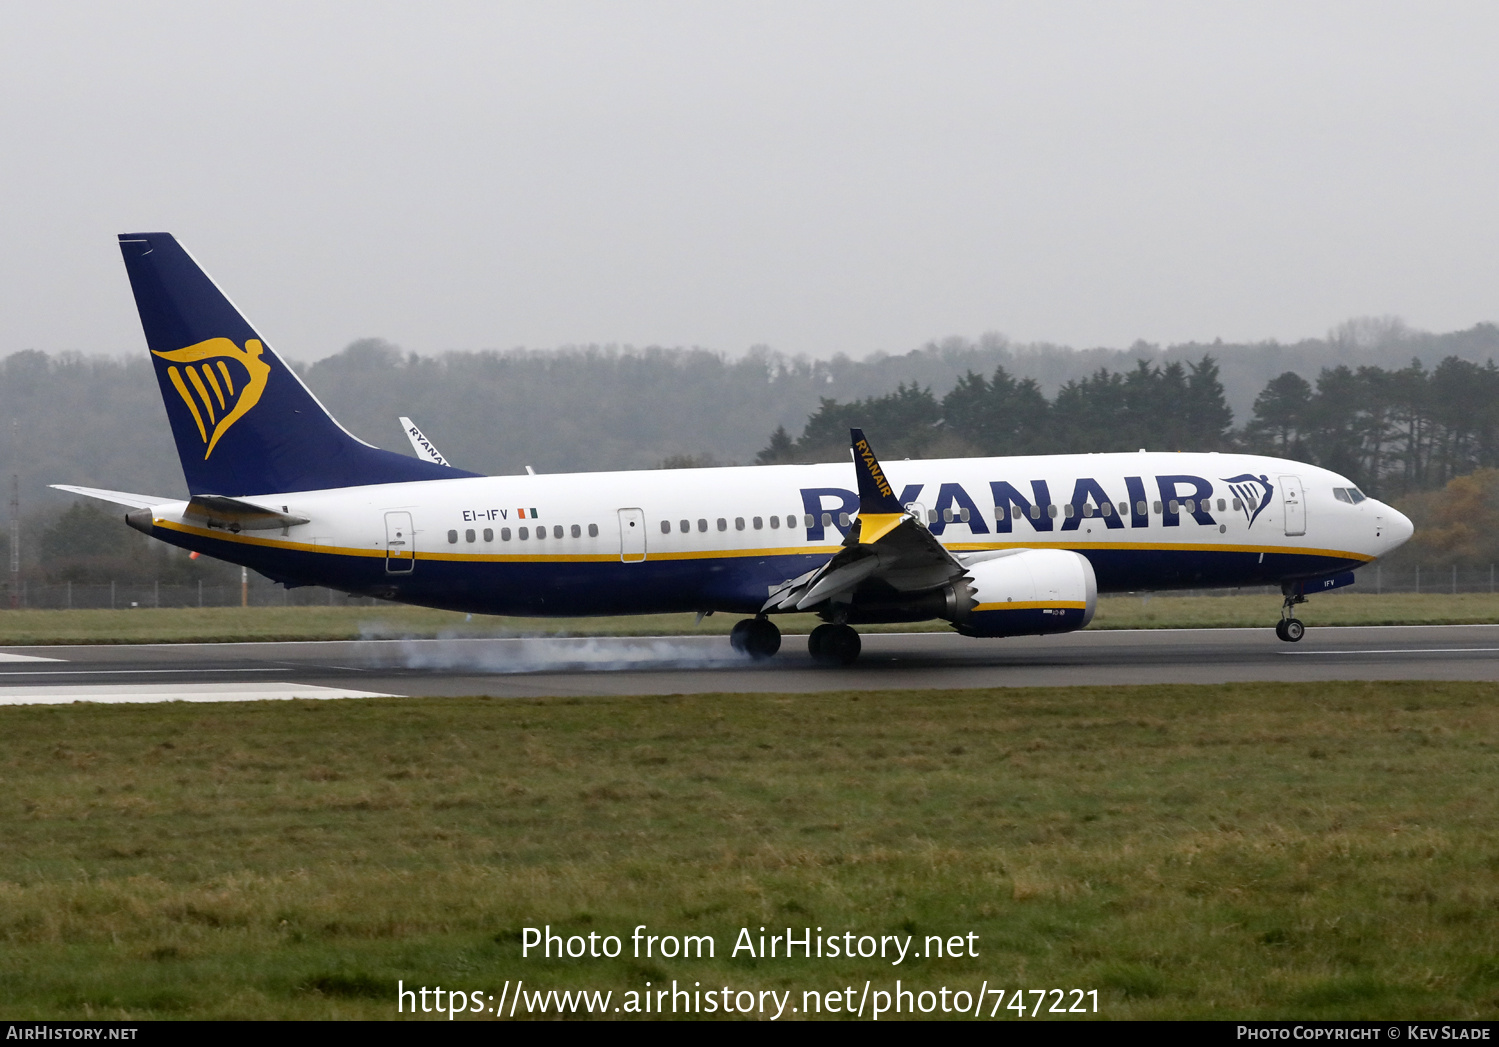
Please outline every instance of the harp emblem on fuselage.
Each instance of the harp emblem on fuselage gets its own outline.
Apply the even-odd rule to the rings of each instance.
[[[1257,476],[1246,473],[1230,478],[1222,478],[1240,502],[1240,506],[1246,518],[1248,526],[1252,527],[1255,520],[1270,503],[1275,489],[1264,474]]]
[[[174,351],[153,351],[153,355],[168,362],[167,376],[194,420],[205,447],[205,461],[226,432],[257,404],[266,387],[272,367],[261,358],[264,348],[260,340],[248,339],[243,349],[228,338],[217,337]]]

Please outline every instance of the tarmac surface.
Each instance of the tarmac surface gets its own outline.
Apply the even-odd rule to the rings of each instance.
[[[0,705],[73,702],[232,701],[301,698],[354,698],[384,695],[521,697],[729,692],[768,692],[1269,681],[1314,683],[1335,680],[1499,680],[1499,625],[1311,628],[1299,644],[1280,642],[1269,628],[1087,631],[1062,636],[975,640],[948,633],[863,634],[863,656],[850,668],[825,668],[812,664],[802,636],[786,635],[779,655],[756,663],[732,652],[725,637],[651,637],[386,640],[283,643],[59,646],[0,648]]]

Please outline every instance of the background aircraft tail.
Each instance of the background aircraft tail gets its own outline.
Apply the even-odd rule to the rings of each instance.
[[[120,245],[189,490],[192,494],[251,495],[476,475],[370,446],[345,431],[181,246],[167,233],[120,234]]]

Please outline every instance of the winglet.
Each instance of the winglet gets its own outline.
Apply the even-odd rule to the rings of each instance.
[[[872,544],[898,526],[905,518],[904,511],[861,429],[853,428],[850,432],[860,500],[858,515],[860,522],[858,540],[860,544]]]
[[[852,427],[851,434],[854,461],[858,479],[858,490],[860,498],[859,510],[860,514],[876,514],[899,513],[903,510],[876,457],[861,429]]]

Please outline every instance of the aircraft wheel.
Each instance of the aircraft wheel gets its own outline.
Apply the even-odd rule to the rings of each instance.
[[[1285,627],[1286,621],[1283,619],[1277,621],[1274,631],[1277,638],[1283,641],[1287,640],[1285,632]]]
[[[756,660],[760,660],[773,656],[779,649],[781,642],[781,635],[778,627],[767,619],[743,619],[731,629],[730,642],[733,649]]]
[[[1305,634],[1305,626],[1299,619],[1289,618],[1283,624],[1282,639],[1289,642],[1299,642]]]
[[[808,637],[808,648],[813,660],[821,664],[846,666],[855,661],[860,653],[862,644],[858,633],[850,626],[828,623],[816,627]]]

